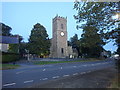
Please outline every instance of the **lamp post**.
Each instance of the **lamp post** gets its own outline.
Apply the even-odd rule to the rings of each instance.
[[[25,50],[27,53],[27,60],[30,61],[29,52],[29,50],[25,49]]]

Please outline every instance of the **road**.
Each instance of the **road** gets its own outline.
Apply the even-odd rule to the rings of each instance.
[[[114,65],[115,61],[113,60],[103,60],[105,61],[100,61],[84,62],[80,62],[64,63],[55,64],[43,65],[25,65],[17,69],[5,70],[2,71],[2,88],[23,88],[28,87],[32,85],[39,84],[37,83],[41,84],[49,81],[52,80],[65,77],[74,76],[80,74],[85,74],[95,71],[103,69],[110,67],[112,67]]]

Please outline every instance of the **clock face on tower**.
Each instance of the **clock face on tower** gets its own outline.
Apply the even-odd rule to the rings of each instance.
[[[63,36],[64,36],[64,32],[61,32],[60,35]]]

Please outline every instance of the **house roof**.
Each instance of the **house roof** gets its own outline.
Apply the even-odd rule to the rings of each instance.
[[[15,44],[19,43],[19,38],[18,37],[6,36],[0,36],[0,43],[11,44]]]

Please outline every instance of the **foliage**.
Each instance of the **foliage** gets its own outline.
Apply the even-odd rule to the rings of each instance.
[[[3,52],[2,55],[2,63],[3,63],[13,62],[19,60],[19,54],[11,53],[7,53]]]
[[[41,56],[48,55],[49,55],[50,41],[48,37],[47,31],[46,31],[45,27],[38,23],[36,24],[35,24],[31,32],[31,34],[29,40],[28,46],[30,53],[36,54]]]
[[[77,25],[78,30],[80,28],[84,28],[84,25],[85,27],[87,22],[88,24],[91,23],[91,25],[96,27],[99,31],[99,33],[103,34],[109,32],[110,30],[115,28],[116,27],[117,27],[115,22],[116,21],[112,20],[112,16],[115,15],[116,11],[114,10],[117,9],[118,3],[116,2],[81,2],[83,3],[79,2],[75,2],[74,7],[74,8],[77,12],[77,15],[74,15],[74,16],[76,20],[76,22],[80,25]],[[79,24],[80,22],[81,24],[81,25]]]
[[[113,19],[112,21],[112,17],[115,13],[115,9],[117,8],[117,3],[109,2],[80,2],[76,1],[74,5],[74,9],[77,11],[77,15],[74,15],[75,20],[78,25],[77,24],[77,29],[82,29],[83,31],[82,38],[80,39],[81,45],[80,44],[81,48],[82,54],[84,54],[84,56],[91,57],[99,57],[101,52],[103,51],[103,45],[107,44],[106,43],[106,40],[108,40],[110,35],[111,29],[115,29],[117,26],[116,27],[116,23]]]
[[[19,52],[21,56],[22,54],[22,56],[27,53],[26,51],[27,47],[27,43],[23,42],[20,43]]]
[[[120,27],[118,27],[116,37],[116,42],[118,47],[117,52],[120,56]]]
[[[19,53],[19,44],[9,44],[9,47],[8,52],[11,53]]]
[[[100,57],[101,52],[103,51],[103,47],[101,46],[105,45],[105,41],[104,43],[102,39],[100,36],[101,35],[97,33],[98,31],[94,26],[90,26],[88,25],[82,29],[85,31],[83,32],[82,37],[80,40],[81,44],[81,50],[82,48],[81,53],[84,55],[82,56],[93,57]]]
[[[2,27],[2,35],[5,36],[10,36],[12,34],[10,33],[12,29],[10,26],[3,24],[5,23],[0,23],[0,27]]]
[[[76,49],[78,53],[78,57],[81,56],[80,47],[80,43],[78,37],[78,35],[76,33],[74,36],[70,38],[69,45],[73,47],[71,48],[75,48]]]

